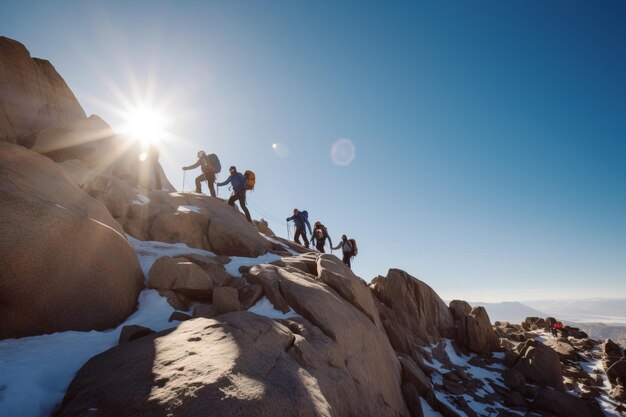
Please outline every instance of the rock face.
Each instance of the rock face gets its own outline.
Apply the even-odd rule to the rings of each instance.
[[[77,159],[81,160],[91,167],[103,168],[110,166],[115,159],[124,151],[122,141],[108,124],[95,114],[87,118],[58,123],[48,127],[37,133],[35,142],[31,150],[45,155],[57,162],[62,162],[66,160]]]
[[[395,350],[410,355],[414,353],[418,347],[433,343],[443,337],[453,337],[455,332],[453,317],[449,309],[440,297],[427,285],[403,271],[396,269],[390,269],[386,277],[379,276],[373,280],[370,286],[376,297],[381,303],[379,307],[381,317],[384,327]]]
[[[519,370],[526,378],[542,386],[551,387],[560,391],[564,390],[562,370],[558,354],[552,349],[539,342],[532,340],[528,340],[522,347],[515,365],[515,369]]]
[[[484,307],[476,307],[467,312],[467,306],[455,299],[451,304],[451,309],[455,318],[455,323],[457,327],[457,339],[461,346],[465,347],[472,352],[482,355],[499,349],[499,340],[491,325],[489,317]]]
[[[570,395],[565,393],[544,388],[540,388],[536,395],[533,402],[533,406],[538,409],[548,411],[559,417],[602,417],[605,415],[596,404]]]
[[[300,317],[277,321],[248,312],[235,312],[208,319],[199,318],[183,322],[175,329],[144,337],[116,347],[91,359],[79,372],[67,391],[59,416],[73,416],[95,407],[101,416],[140,415],[144,416],[179,415],[236,416],[240,415],[289,416],[381,416],[408,417],[409,413],[402,395],[400,364],[384,333],[362,312],[338,293],[313,275],[294,268],[271,265],[262,265],[251,268],[247,275],[254,276],[269,287],[277,288],[276,294]]]
[[[149,193],[150,202],[145,204],[129,204],[128,216],[117,219],[128,233],[134,237],[172,243],[182,242],[193,248],[209,250],[219,255],[257,257],[271,250],[271,243],[257,232],[255,226],[246,221],[245,217],[234,208],[217,199],[195,194],[167,193]]]
[[[161,290],[171,290],[181,294],[200,299],[210,297],[214,284],[207,272],[197,265],[186,260],[176,259],[166,256],[162,256],[154,263],[149,272],[149,287]]]
[[[122,321],[134,310],[139,292],[143,285],[143,278],[136,255],[120,228],[103,205],[82,192],[68,181],[63,172],[54,162],[22,147],[0,142],[0,260],[0,338],[19,337],[68,330],[85,330],[110,328]]]
[[[20,42],[4,37],[0,37],[0,104],[0,140],[29,147],[34,143],[36,133],[48,127],[58,123],[84,119],[86,115],[70,89],[49,61],[31,57],[29,52]]]

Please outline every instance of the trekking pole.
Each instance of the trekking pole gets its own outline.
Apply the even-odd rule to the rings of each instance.
[[[185,182],[185,180],[186,170],[183,170],[183,181],[182,192],[184,192]]]
[[[292,239],[290,237],[290,230],[289,223],[285,224],[287,225],[287,228],[288,240]]]

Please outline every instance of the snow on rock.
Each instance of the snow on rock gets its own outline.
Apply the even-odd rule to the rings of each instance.
[[[72,331],[15,339],[0,340],[0,416],[8,416],[33,417],[50,415],[56,405],[60,404],[67,388],[75,374],[88,359],[116,345],[123,326],[135,324],[159,331],[175,326],[167,321],[174,309],[154,290],[144,290],[139,297],[139,309],[123,323],[114,329],[103,331],[78,332]]]
[[[261,264],[267,264],[281,259],[280,255],[276,255],[271,253],[267,253],[256,258],[236,257],[231,257],[231,262],[225,265],[225,269],[230,275],[237,276],[241,276],[241,272],[238,271],[241,266],[253,266]]]
[[[201,208],[193,205],[181,205],[177,207],[177,211],[184,213],[192,213],[190,212],[197,213],[201,213]]]
[[[207,256],[215,256],[214,252],[192,248],[183,243],[168,243],[153,241],[143,241],[136,239],[129,235],[127,237],[137,254],[140,265],[146,279],[147,279],[149,270],[157,259],[162,256],[169,256],[174,257],[189,254],[195,254]]]
[[[296,317],[300,317],[297,313],[290,309],[286,314],[281,311],[276,309],[267,298],[268,297],[263,297],[253,306],[249,309],[247,311],[263,316],[274,319],[286,319]]]

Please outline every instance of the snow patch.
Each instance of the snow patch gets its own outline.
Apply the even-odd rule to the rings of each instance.
[[[201,211],[200,207],[192,205],[182,205],[177,207],[177,211],[183,213],[201,213]]]
[[[183,243],[173,243],[175,244],[153,241],[143,241],[136,239],[129,235],[127,235],[128,240],[135,250],[145,279],[147,279],[149,271],[152,266],[157,259],[162,256],[169,256],[173,257],[188,254],[196,254],[206,256],[216,256],[213,252],[192,248]]]
[[[233,276],[242,276],[238,269],[242,266],[253,266],[261,264],[267,264],[281,259],[282,258],[278,255],[270,253],[267,253],[256,258],[238,257],[231,257],[231,262],[225,265],[225,268],[228,273]]]
[[[247,311],[263,316],[274,319],[286,319],[296,317],[300,317],[296,312],[290,309],[287,313],[283,313],[282,311],[275,309],[271,302],[266,298],[268,297],[263,297],[253,306],[249,309]]]
[[[114,329],[88,332],[71,331],[14,339],[0,340],[0,415],[5,416],[35,417],[51,414],[55,406],[61,402],[70,383],[77,371],[92,357],[116,345],[123,326],[135,324],[147,327],[158,332],[175,326],[167,321],[174,310],[155,290],[145,290],[140,294],[138,310],[122,324]]]

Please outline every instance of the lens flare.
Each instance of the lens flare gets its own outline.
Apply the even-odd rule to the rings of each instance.
[[[272,148],[274,152],[279,158],[283,158],[283,159],[288,157],[290,153],[289,147],[286,145],[282,143],[272,143]]]
[[[342,138],[333,143],[331,147],[331,159],[335,165],[342,166],[346,166],[350,164],[355,158],[356,150],[355,146],[351,140]]]
[[[145,161],[147,158],[147,154],[146,152],[142,152],[139,156],[139,160],[141,161]]]

